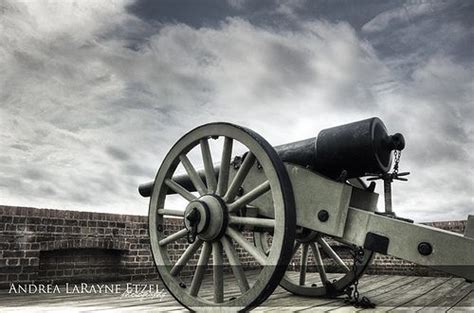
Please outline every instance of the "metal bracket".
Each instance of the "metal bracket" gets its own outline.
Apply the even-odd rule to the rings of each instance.
[[[372,251],[384,254],[387,254],[389,242],[391,241],[387,237],[370,232],[368,232],[365,239],[364,244],[364,248]]]
[[[326,234],[341,237],[344,232],[344,227],[347,215],[347,211],[351,202],[352,187],[344,183],[340,183],[322,176],[312,171],[301,166],[288,163],[285,163],[293,188],[295,199],[295,205],[297,213],[297,225],[313,229]],[[258,215],[273,218],[272,200],[271,193],[267,193],[251,203],[251,205],[258,208]],[[265,177],[264,173],[255,166],[250,171],[243,185],[244,190],[250,190],[264,181]],[[369,197],[370,201],[364,201],[363,193],[357,192],[357,203],[368,205],[366,207],[375,206],[376,202],[373,198]],[[231,169],[231,179],[236,171]],[[321,212],[323,209],[325,218],[321,218]]]

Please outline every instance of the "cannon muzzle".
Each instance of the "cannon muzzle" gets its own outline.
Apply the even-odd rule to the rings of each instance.
[[[299,165],[313,170],[333,179],[343,178],[345,179],[361,177],[368,173],[375,174],[388,172],[391,166],[393,150],[404,150],[405,142],[403,135],[399,133],[388,135],[385,125],[379,118],[375,117],[335,127],[324,129],[315,137],[274,147],[282,161]],[[178,183],[190,191],[194,191],[194,186],[186,175],[180,175],[172,178]],[[145,197],[150,197],[153,186],[153,181],[139,186],[139,194]],[[199,172],[200,176],[205,180],[204,172]],[[216,176],[219,168],[215,168]]]

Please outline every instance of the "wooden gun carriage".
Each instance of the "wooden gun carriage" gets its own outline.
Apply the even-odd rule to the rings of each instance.
[[[370,263],[375,252],[389,255],[465,278],[474,281],[474,240],[471,236],[474,219],[470,216],[465,236],[414,223],[397,217],[391,210],[390,182],[403,174],[388,173],[391,167],[393,150],[400,151],[405,147],[403,136],[399,134],[389,136],[381,119],[372,118],[320,131],[317,137],[273,148],[265,139],[249,129],[228,123],[211,123],[196,128],[179,139],[164,158],[154,181],[139,187],[140,195],[150,197],[149,214],[149,233],[153,255],[159,274],[170,293],[183,305],[191,310],[242,311],[258,306],[280,285],[295,294],[313,297],[338,297],[361,276]],[[367,186],[360,178],[370,174],[384,178],[386,195],[386,212],[381,213],[376,210],[378,196],[374,191],[374,185]],[[243,254],[250,255],[259,266],[255,281],[248,280],[240,258]],[[241,292],[229,295],[224,290],[224,271],[227,263]],[[298,279],[293,280],[286,272],[294,255],[300,256]],[[309,253],[321,280],[316,284],[307,281],[306,276],[309,266]],[[329,278],[323,256],[329,257],[341,273],[335,279]],[[213,275],[213,292],[200,288],[203,278],[209,270]],[[341,245],[354,253],[354,264],[349,264],[339,254]],[[179,219],[183,222],[181,229],[167,230],[166,225],[168,219]],[[184,253],[177,256],[172,251],[177,243],[186,244]],[[194,273],[186,280],[182,274],[187,265],[192,267]],[[183,209],[179,210],[177,197],[184,201]],[[215,164],[211,150],[221,158]],[[180,168],[184,169],[184,175],[174,175]]]

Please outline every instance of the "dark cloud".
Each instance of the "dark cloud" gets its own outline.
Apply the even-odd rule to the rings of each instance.
[[[343,21],[352,25],[355,29],[359,29],[374,17],[381,13],[394,8],[400,7],[405,1],[401,0],[389,1],[366,0],[356,1],[345,0],[289,1],[280,1],[264,0],[260,1],[236,0],[221,1],[217,0],[206,0],[197,2],[190,0],[175,1],[171,0],[139,0],[134,2],[127,7],[128,12],[144,20],[161,24],[172,23],[183,23],[196,28],[207,27],[217,27],[229,17],[237,17],[245,19],[258,26],[268,26],[280,28],[299,29],[301,20],[310,20],[323,19],[335,23]]]
[[[277,6],[274,1],[267,0],[257,1],[241,1],[240,6],[238,1],[202,0],[204,1],[180,0],[181,1],[165,0],[156,1],[150,0],[138,0],[127,6],[127,11],[136,16],[149,22],[154,22],[163,24],[168,23],[183,23],[196,28],[205,27],[216,27],[228,17],[248,17],[252,15],[260,15],[255,12],[262,13],[269,10],[273,11]]]
[[[14,144],[10,146],[11,148],[20,150],[24,151],[28,151],[30,148],[29,146],[22,144]]]
[[[151,178],[155,175],[155,166],[154,166],[150,164],[135,164],[129,163],[124,165],[124,174],[128,177],[139,177],[144,179]]]
[[[46,177],[45,173],[42,170],[34,168],[31,168],[26,170],[23,176],[24,179],[39,180],[44,180]]]
[[[460,0],[458,1],[446,1],[408,2],[402,6],[398,6],[380,14],[363,25],[361,35],[371,42],[380,57],[396,63],[402,71],[408,73],[415,68],[414,64],[421,62],[431,55],[436,54],[448,55],[454,60],[461,62],[467,62],[472,65],[472,53],[474,46],[474,31],[473,27],[474,13],[474,2]],[[406,65],[401,64],[402,60]]]
[[[106,146],[106,151],[109,155],[118,160],[122,161],[126,161],[130,159],[130,156],[128,152],[121,148],[113,146],[108,146],[107,148]]]
[[[266,51],[262,51],[266,58],[262,60],[263,64],[268,70],[268,75],[264,76],[254,87],[264,94],[269,93],[274,94],[279,92],[283,89],[298,91],[299,86],[306,86],[308,81],[317,81],[317,73],[313,68],[311,63],[315,56],[287,43],[275,42],[269,44]]]

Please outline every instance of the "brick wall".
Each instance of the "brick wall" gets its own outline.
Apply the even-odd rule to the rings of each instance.
[[[127,280],[136,279],[145,279],[149,277],[156,277],[156,270],[150,253],[147,229],[147,217],[143,216],[121,215],[100,213],[80,212],[20,207],[0,206],[0,287],[8,286],[10,282],[53,281],[57,281],[65,277],[81,279],[88,275],[95,275],[104,279],[108,277]],[[112,276],[107,267],[96,264],[92,267],[93,272],[85,272],[84,257],[89,261],[95,255],[110,255],[108,262],[116,262],[116,267]],[[113,261],[112,255],[120,256]],[[76,260],[70,259],[76,256]]]
[[[5,288],[12,282],[42,282],[81,281],[93,279],[108,280],[136,280],[156,278],[157,274],[151,253],[147,229],[147,216],[124,215],[4,206],[0,206],[0,288]],[[438,275],[437,273],[395,258],[378,255],[368,272],[373,273],[408,274],[421,274]],[[167,246],[171,259],[175,261],[180,257],[187,245],[186,238]],[[430,225],[457,232],[464,232],[465,222],[437,222]],[[244,266],[250,268],[259,266],[254,259],[243,251],[240,247],[236,246]],[[165,233],[174,232],[182,228],[182,220],[169,220],[164,229]],[[185,271],[191,273],[198,257],[197,253]],[[299,254],[291,262],[295,270],[299,268]],[[252,234],[244,233],[251,240]]]
[[[151,253],[148,232],[148,216],[139,216],[43,209],[22,207],[0,206],[0,288],[8,288],[11,282],[27,283],[32,282],[60,282],[87,281],[92,279],[107,280],[140,280],[158,277]],[[187,240],[183,238],[168,246],[171,260],[176,261],[188,245]],[[182,220],[168,219],[164,228],[165,234],[173,233],[183,228]],[[258,265],[250,255],[244,255],[242,248],[236,246],[237,251],[241,254],[243,264],[250,268]],[[200,253],[196,253],[194,257],[183,271],[183,274],[191,274]],[[249,240],[252,234],[246,234]]]
[[[122,258],[124,250],[91,248],[70,248],[68,249],[61,249],[46,251],[40,251],[39,264],[38,280],[50,280],[58,282],[69,282],[73,280],[84,282],[100,281],[115,280],[119,278]]]

